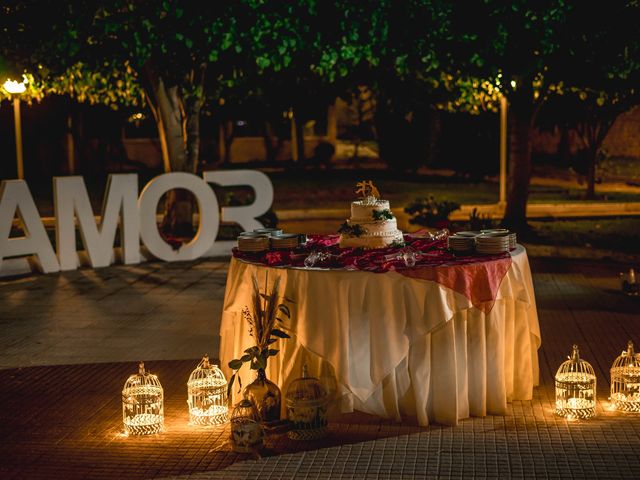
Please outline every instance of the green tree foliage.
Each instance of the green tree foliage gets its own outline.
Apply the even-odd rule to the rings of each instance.
[[[177,0],[72,0],[62,3],[51,0],[14,0],[1,6],[0,26],[5,37],[0,54],[29,68],[31,97],[36,100],[49,93],[66,93],[88,102],[135,106],[146,103],[156,119],[167,170],[196,171],[198,165],[200,118],[203,109],[221,117],[235,107],[262,112],[266,138],[270,120],[292,110],[299,126],[316,111],[329,105],[338,94],[349,98],[364,84],[374,93],[374,120],[382,158],[403,169],[414,169],[427,152],[425,131],[435,125],[435,109],[471,112],[496,109],[500,93],[509,100],[510,178],[505,224],[526,226],[525,214],[531,168],[531,132],[540,117],[541,108],[560,97],[581,107],[561,107],[577,116],[571,122],[582,125],[594,153],[616,115],[635,102],[639,53],[638,0],[614,0],[594,13],[588,2],[505,0],[458,2],[450,0],[347,0],[270,2],[265,0],[220,0],[216,2],[184,2]],[[177,201],[187,205],[187,200],[170,197],[166,227],[173,231],[190,228],[191,208],[173,208]]]
[[[561,0],[546,0],[538,2],[487,0],[483,2],[455,3],[452,19],[453,42],[452,47],[455,70],[464,76],[499,81],[500,91],[507,97],[509,104],[510,166],[508,200],[503,223],[518,228],[526,228],[526,208],[531,170],[531,133],[537,121],[542,107],[562,93],[568,93],[585,102],[582,106],[584,115],[588,116],[587,105],[592,100],[608,108],[618,103],[620,94],[631,101],[631,96],[632,78],[637,70],[637,58],[631,50],[637,51],[638,25],[638,2],[631,0],[616,0],[595,11],[590,3]],[[621,110],[615,106],[611,111],[614,118]],[[595,114],[599,118],[604,112],[603,108]]]
[[[640,102],[638,83],[640,71],[639,41],[637,36],[640,11],[636,2],[619,1],[611,3],[597,15],[593,15],[591,8],[582,4],[575,6],[569,17],[570,28],[565,29],[564,48],[576,50],[582,54],[570,57],[561,78],[556,85],[549,86],[551,94],[540,111],[540,126],[544,128],[557,127],[576,131],[580,140],[587,173],[587,198],[595,198],[595,179],[598,160],[605,156],[601,146],[611,127],[619,115],[629,110]]]

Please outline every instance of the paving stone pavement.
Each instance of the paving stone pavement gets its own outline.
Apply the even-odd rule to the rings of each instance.
[[[541,381],[532,401],[510,403],[508,415],[466,419],[456,427],[434,425],[421,429],[410,418],[397,423],[362,414],[333,415],[330,436],[321,442],[294,443],[282,435],[271,437],[260,458],[233,453],[227,444],[228,427],[198,430],[188,426],[185,380],[201,353],[218,354],[217,334],[226,274],[225,260],[208,260],[171,264],[154,263],[33,276],[0,283],[0,478],[170,478],[175,479],[380,478],[640,478],[640,415],[611,412],[607,401],[610,364],[630,340],[640,347],[640,299],[620,294],[617,275],[625,266],[599,262],[531,259],[542,334]],[[159,375],[165,390],[166,433],[149,437],[122,437],[119,390],[139,359],[145,359],[150,370]],[[592,363],[598,377],[598,416],[588,421],[566,421],[553,414],[553,376],[574,342],[579,344],[582,356]]]

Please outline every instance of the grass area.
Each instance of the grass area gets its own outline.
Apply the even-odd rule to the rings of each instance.
[[[356,196],[354,192],[356,182],[364,179],[373,180],[384,198],[389,200],[393,206],[400,207],[410,203],[413,199],[431,194],[440,199],[454,200],[460,203],[493,203],[498,201],[498,185],[489,183],[468,183],[440,177],[418,176],[412,178],[408,175],[391,177],[387,172],[365,171],[322,171],[318,172],[304,172],[295,176],[288,174],[269,174],[274,186],[274,209],[335,208],[346,209]]]
[[[549,245],[571,246],[604,249],[627,253],[635,253],[640,254],[640,218],[621,218],[539,221],[529,221],[533,230],[530,243]]]
[[[486,182],[471,183],[463,178],[429,175],[392,175],[385,171],[359,170],[343,170],[339,171],[307,171],[292,173],[269,173],[274,186],[274,209],[340,208],[345,209],[354,198],[355,182],[364,179],[374,180],[384,198],[388,199],[394,207],[403,207],[416,198],[432,195],[439,200],[449,200],[464,204],[477,204],[496,203],[499,198],[499,185],[495,182]],[[529,201],[533,203],[564,202],[583,202],[584,190],[550,185],[531,185]],[[600,197],[597,201],[640,201],[640,188],[629,191],[607,191],[606,185],[598,185],[597,192]]]

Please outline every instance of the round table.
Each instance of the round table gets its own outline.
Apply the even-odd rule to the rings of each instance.
[[[251,304],[251,276],[256,275],[262,290],[280,276],[282,293],[295,302],[290,304],[291,318],[287,323],[291,339],[279,339],[275,346],[281,352],[268,360],[267,376],[285,392],[289,383],[301,375],[303,364],[335,393],[336,403],[342,412],[357,410],[387,418],[399,419],[404,415],[415,416],[421,426],[434,422],[455,425],[462,418],[506,413],[508,400],[531,400],[533,388],[538,382],[539,372],[537,351],[541,341],[530,268],[525,249],[519,245],[511,253],[510,266],[496,284],[494,299],[480,304],[462,293],[435,281],[408,277],[397,272],[377,273],[358,271],[274,267],[252,264],[232,257],[227,280],[220,332],[220,356],[227,379],[231,373],[226,363],[254,344],[241,311]],[[469,282],[487,280],[475,279],[473,264],[457,266],[454,273]],[[239,371],[244,386],[254,378],[247,365]]]

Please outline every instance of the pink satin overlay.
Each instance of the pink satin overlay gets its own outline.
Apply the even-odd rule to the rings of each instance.
[[[272,250],[267,252],[253,253],[241,252],[236,248],[232,250],[234,257],[253,263],[268,265],[274,267],[302,267],[306,258],[313,252],[322,252],[328,255],[313,266],[321,268],[355,270],[383,273],[393,271],[411,278],[436,282],[467,297],[475,307],[486,313],[491,311],[501,282],[511,266],[511,257],[507,252],[496,255],[456,255],[447,249],[446,239],[435,240],[409,234],[405,238],[405,248],[393,247],[371,250],[364,250],[360,248],[339,248],[339,235],[309,235],[306,244],[294,250]],[[407,267],[400,254],[408,248],[417,253],[415,266]]]

